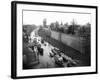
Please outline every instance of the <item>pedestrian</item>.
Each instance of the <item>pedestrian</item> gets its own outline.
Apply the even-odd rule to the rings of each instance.
[[[37,46],[34,46],[34,50],[36,57],[37,60],[38,58],[38,51]]]

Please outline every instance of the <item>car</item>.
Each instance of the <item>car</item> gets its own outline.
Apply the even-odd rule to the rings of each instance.
[[[55,55],[54,58],[56,64],[60,67],[64,67],[63,62],[63,57],[58,55]]]
[[[54,53],[53,52],[49,52],[49,56],[52,57],[54,57]]]

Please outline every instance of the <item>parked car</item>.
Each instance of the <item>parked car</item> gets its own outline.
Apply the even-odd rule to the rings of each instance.
[[[53,52],[49,52],[49,56],[52,57],[54,57],[54,53]]]
[[[54,56],[55,62],[59,67],[64,67],[63,62],[63,57],[58,55],[56,55]]]

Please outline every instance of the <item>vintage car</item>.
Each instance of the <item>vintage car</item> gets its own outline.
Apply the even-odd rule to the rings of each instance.
[[[57,55],[54,56],[55,63],[60,67],[64,67],[63,62],[63,57],[57,54]]]

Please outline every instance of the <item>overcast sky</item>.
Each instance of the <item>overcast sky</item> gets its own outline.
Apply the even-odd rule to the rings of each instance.
[[[89,22],[91,23],[91,15],[89,14],[83,14],[69,13],[65,13],[51,12],[47,12],[33,11],[23,11],[23,24],[29,24],[42,25],[43,23],[43,19],[46,18],[47,20],[47,25],[51,24],[50,23],[58,21],[60,24],[62,21],[63,24],[67,22],[68,22],[69,25],[73,19],[78,23],[76,24],[80,24],[83,25]]]

